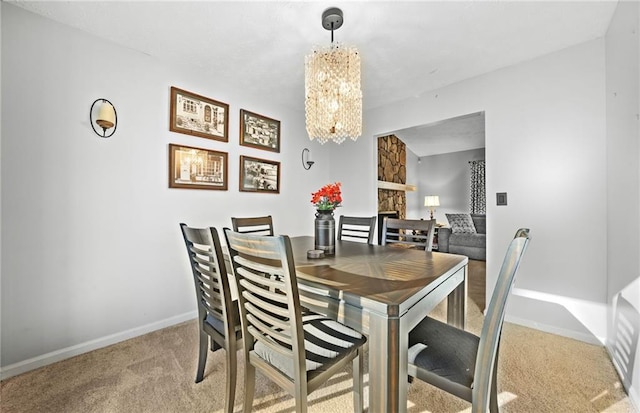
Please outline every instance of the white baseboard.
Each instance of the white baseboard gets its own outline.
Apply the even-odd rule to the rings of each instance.
[[[595,345],[604,346],[605,341],[605,337],[600,337],[590,334],[581,333],[573,330],[565,329],[532,321],[527,319],[506,315],[505,321],[542,331],[574,339]]]
[[[630,401],[636,412],[640,412],[640,396],[634,387],[631,388],[627,390]]]
[[[0,379],[5,379],[63,360],[133,338],[192,319],[197,318],[197,311],[193,311],[135,328],[79,344],[58,350],[0,368]]]

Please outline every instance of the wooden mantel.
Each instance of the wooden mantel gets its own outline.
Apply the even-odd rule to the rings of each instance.
[[[378,189],[396,190],[399,191],[416,191],[416,185],[402,184],[378,180]]]

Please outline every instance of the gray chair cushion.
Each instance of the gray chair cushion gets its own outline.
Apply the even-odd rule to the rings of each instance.
[[[323,316],[314,314],[303,317],[303,325],[306,354],[306,369],[309,380],[316,374],[326,370],[335,362],[356,351],[366,340],[362,334],[342,324]],[[273,351],[259,341],[257,341],[252,352],[260,357],[284,373],[290,378],[294,377],[293,359],[289,355],[285,355]]]
[[[419,369],[427,371],[468,388],[472,387],[474,376],[477,351],[479,343],[479,337],[431,318],[427,316],[409,335],[409,342],[408,361]]]
[[[475,234],[476,230],[475,226],[470,214],[451,214],[447,213],[446,216],[449,223],[454,234],[461,233],[466,233]]]
[[[224,328],[224,323],[219,319],[215,317],[211,314],[207,314],[207,316],[203,323],[207,324],[217,331],[220,334],[224,336],[225,335]],[[236,327],[236,337],[241,338],[240,316],[239,314],[238,301],[233,299],[232,306],[232,312],[231,316],[233,321],[232,322]]]

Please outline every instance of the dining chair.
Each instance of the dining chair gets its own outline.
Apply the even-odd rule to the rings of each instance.
[[[295,397],[296,412],[307,412],[307,396],[352,361],[353,367],[354,410],[360,413],[363,409],[363,362],[362,349],[366,339],[364,335],[323,315],[315,313],[301,306],[295,266],[290,239],[286,236],[260,236],[235,232],[225,228],[225,234],[229,249],[239,295],[245,366],[245,377],[244,413],[249,413],[252,408],[255,386],[255,373],[256,369]]]
[[[423,320],[409,333],[408,372],[410,377],[415,377],[467,401],[472,403],[472,413],[498,412],[497,393],[497,371],[499,346],[507,299],[511,290],[518,267],[529,242],[529,229],[521,228],[516,233],[507,250],[486,314],[479,337],[469,332],[428,317]]]
[[[222,348],[226,351],[227,365],[225,404],[225,412],[229,413],[233,411],[236,384],[237,358],[236,352],[242,346],[240,321],[237,300],[232,300],[230,286],[224,262],[220,240],[216,228],[192,228],[181,222],[180,226],[188,254],[195,286],[198,312],[199,342],[199,352],[196,376],[196,383],[202,382],[208,351],[209,338],[211,351],[215,351]]]
[[[340,240],[344,239],[346,240],[362,242],[364,240],[369,244],[373,244],[376,216],[368,217],[360,217],[340,215],[337,235],[337,239]]]
[[[272,215],[267,216],[253,217],[231,217],[233,231],[243,233],[251,233],[259,235],[267,235],[274,236]]]
[[[426,251],[432,251],[436,220],[425,220],[403,219],[385,217],[383,221],[382,241],[382,245],[393,244],[404,245],[422,248]]]

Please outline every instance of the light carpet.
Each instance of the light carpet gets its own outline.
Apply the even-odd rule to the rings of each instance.
[[[0,411],[4,413],[49,412],[221,412],[224,406],[225,363],[223,351],[209,352],[204,381],[194,384],[197,356],[197,324],[190,321],[63,361],[2,381],[1,386]],[[634,411],[604,348],[505,322],[500,351],[498,389],[501,412],[544,413],[592,412],[623,413]],[[470,411],[470,404],[417,380],[408,387],[408,413],[460,413]],[[309,412],[353,412],[351,372],[346,369],[309,396]],[[467,329],[479,334],[484,306],[485,262],[470,261]],[[253,412],[294,412],[294,399],[258,373]],[[238,351],[239,365],[235,412],[242,410],[244,364]],[[431,314],[439,319],[444,316],[446,308],[442,303]],[[365,362],[365,406],[368,399],[368,376]]]

